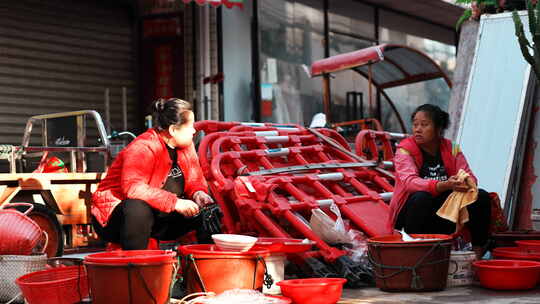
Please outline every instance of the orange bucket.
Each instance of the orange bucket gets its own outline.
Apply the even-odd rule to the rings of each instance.
[[[450,255],[452,247],[452,237],[444,234],[411,234],[412,237],[430,239],[430,240],[407,242],[401,240],[401,235],[392,235],[375,237],[368,239],[369,258],[374,270],[377,288],[387,291],[422,291],[441,290],[446,287]]]
[[[123,303],[140,304],[156,303],[161,304],[168,303],[170,287],[175,270],[176,253],[171,251],[155,250],[131,250],[129,251],[117,251],[92,254],[85,257],[84,262],[87,270],[93,304]]]
[[[182,267],[184,279],[186,283],[188,294],[202,291],[220,293],[226,290],[237,288],[244,289],[253,289],[261,291],[266,273],[266,267],[263,259],[269,255],[269,250],[255,247],[248,251],[243,252],[229,251],[221,251],[215,245],[207,244],[199,244],[197,245],[188,245],[179,247],[182,257]]]

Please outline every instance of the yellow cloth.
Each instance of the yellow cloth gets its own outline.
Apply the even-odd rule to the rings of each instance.
[[[441,217],[456,223],[456,232],[462,227],[464,223],[468,222],[469,218],[469,214],[466,208],[468,205],[476,201],[478,196],[478,189],[475,183],[469,183],[469,189],[465,192],[453,191],[448,197],[444,203],[437,212],[437,215]],[[470,175],[462,169],[460,169],[457,175],[458,180],[462,182]]]

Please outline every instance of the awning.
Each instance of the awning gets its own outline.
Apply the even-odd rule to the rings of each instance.
[[[434,24],[443,26],[448,29],[454,31],[456,22],[466,9],[453,3],[458,1],[440,0],[416,0],[412,1],[386,0],[363,0],[362,2],[368,3],[380,8],[395,12],[399,12],[412,17],[425,20]]]
[[[439,65],[424,53],[408,46],[392,44],[382,44],[347,53],[342,54],[315,61],[311,67],[311,76],[318,76],[331,74],[346,70],[353,70],[369,80],[372,85],[369,85],[369,106],[370,112],[374,107],[373,95],[371,91],[372,86],[377,87],[396,115],[402,129],[402,133],[406,133],[405,125],[401,116],[391,99],[386,93],[384,89],[435,79],[443,78],[449,87],[453,87],[451,81]],[[330,95],[326,93],[323,96],[324,113],[329,117],[332,117]],[[325,77],[323,84],[323,90],[327,93],[330,89],[329,78]]]
[[[209,4],[215,7],[216,7],[222,4],[228,8],[231,8],[235,6],[242,8],[243,8],[243,4],[244,0],[183,0],[184,3],[189,3],[193,1],[200,5]]]
[[[384,89],[427,80],[439,78],[443,78],[450,88],[452,86],[449,78],[436,62],[422,52],[407,46],[391,44],[384,44],[375,46],[348,53],[342,54],[319,60],[312,64],[311,76],[318,76],[324,74],[337,72],[343,70],[351,69],[359,73],[369,79],[369,67],[371,64],[372,74],[372,81],[373,85],[380,89]]]

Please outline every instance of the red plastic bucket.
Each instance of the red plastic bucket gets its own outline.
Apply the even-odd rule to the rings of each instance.
[[[255,289],[261,292],[265,273],[265,267],[264,258],[270,255],[268,250],[255,248],[245,252],[225,251],[219,250],[215,245],[207,244],[201,244],[197,245],[188,245],[179,247],[182,257],[182,266],[184,279],[186,282],[188,294],[202,291],[220,293],[226,290],[237,288],[244,289]]]
[[[82,266],[72,266],[49,269],[30,273],[17,278],[15,281],[21,290],[24,297],[29,304],[71,304],[78,303],[89,296],[87,276],[84,267]]]
[[[374,269],[377,287],[382,290],[391,291],[422,291],[441,290],[446,287],[450,256],[452,244],[452,236],[441,234],[411,234],[415,238],[435,239],[433,240],[406,242],[401,240],[401,235],[393,235],[374,237],[368,239],[368,243],[369,257]]]
[[[133,250],[131,251],[116,251],[92,254],[85,257],[84,263],[87,269],[93,304],[123,303],[138,304],[156,303],[161,304],[168,303],[170,287],[175,270],[176,253],[171,251],[155,250]]]

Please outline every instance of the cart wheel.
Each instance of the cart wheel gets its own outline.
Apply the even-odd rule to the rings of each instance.
[[[48,243],[45,252],[48,257],[61,256],[63,253],[64,245],[64,241],[63,232],[57,218],[55,214],[51,209],[46,206],[42,204],[33,203],[34,209],[27,215],[35,222],[47,233],[48,237]],[[21,206],[16,206],[12,207],[22,212],[26,211],[29,207]]]

